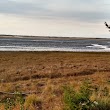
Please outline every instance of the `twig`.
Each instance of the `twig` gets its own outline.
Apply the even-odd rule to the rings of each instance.
[[[4,92],[0,91],[0,95],[5,95],[3,94],[12,95],[16,95],[20,94],[24,96],[28,96],[29,94],[33,94],[33,92],[29,93],[31,92],[27,93],[24,93],[20,92],[22,93],[16,92],[12,93],[8,92]]]

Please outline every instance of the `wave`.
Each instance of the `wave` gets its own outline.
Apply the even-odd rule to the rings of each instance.
[[[61,48],[53,47],[55,48],[51,47],[30,47],[16,46],[0,46],[0,51],[63,51],[67,52],[65,51],[70,52],[110,52],[110,48],[100,49],[102,50],[98,49],[100,50],[96,49],[85,49],[87,48],[80,49],[66,48]]]
[[[110,51],[110,48],[108,46],[104,45],[95,44],[91,44],[91,46],[87,46],[85,47],[96,49],[101,49],[105,50]]]

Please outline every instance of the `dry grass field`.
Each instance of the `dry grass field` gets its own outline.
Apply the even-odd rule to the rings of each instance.
[[[94,53],[87,52],[89,53],[67,52],[0,52],[0,91],[3,92],[9,92],[13,93],[13,92],[17,91],[25,93],[32,93],[26,97],[27,101],[25,105],[26,106],[31,110],[63,110],[64,105],[63,107],[62,96],[63,92],[62,87],[65,85],[69,85],[73,86],[77,90],[85,79],[89,79],[95,87],[108,87],[110,90],[110,53],[98,53],[92,52]],[[34,100],[35,97],[38,97],[35,99],[39,102],[36,108],[32,107],[33,106],[28,104],[32,102],[29,100]],[[9,96],[0,94],[0,99],[1,101],[7,97]],[[16,106],[13,110],[19,110]],[[1,103],[1,108],[0,110],[2,110],[3,105]]]

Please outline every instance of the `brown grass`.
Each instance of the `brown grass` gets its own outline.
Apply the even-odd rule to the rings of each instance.
[[[74,85],[75,88],[78,89],[84,79],[89,79],[97,86],[107,86],[109,89],[110,81],[110,53],[82,53],[62,52],[0,52],[0,91],[6,91],[11,92],[18,91],[27,92],[31,92],[42,98],[42,109],[45,110],[62,110],[63,106],[62,101],[62,86],[65,85]]]

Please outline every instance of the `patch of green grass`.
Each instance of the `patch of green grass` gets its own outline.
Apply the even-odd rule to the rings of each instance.
[[[89,82],[85,81],[82,85],[78,91],[74,90],[73,87],[67,86],[64,87],[64,97],[63,97],[65,108],[64,106],[64,110],[110,110],[110,100],[109,89],[106,87],[102,88],[104,89],[100,91],[95,91]],[[92,95],[94,98],[94,100],[91,100]],[[94,93],[97,94],[93,96]]]
[[[16,92],[14,96],[13,94],[13,97],[8,97],[1,102],[0,101],[1,105],[4,105],[4,110],[14,110],[12,109],[18,105],[20,106],[19,110],[24,110],[24,105],[25,99],[20,92]]]

